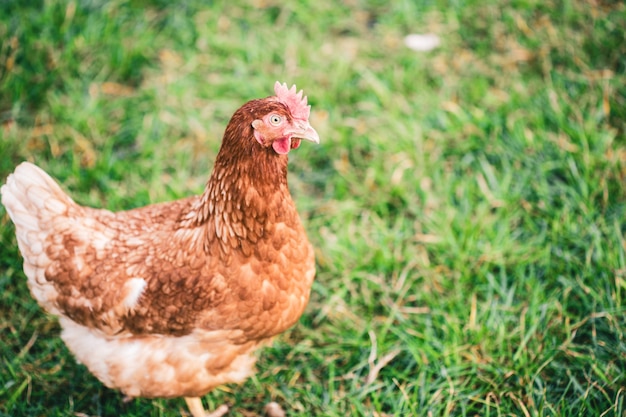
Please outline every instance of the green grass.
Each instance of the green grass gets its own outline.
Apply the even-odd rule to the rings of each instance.
[[[300,322],[261,354],[258,375],[241,386],[224,386],[206,397],[210,406],[230,403],[232,416],[261,415],[264,402],[276,400],[293,416],[626,416],[626,7],[619,1],[371,1],[223,2],[139,0],[31,1],[0,2],[0,178],[4,179],[22,159],[34,161],[59,180],[76,201],[92,206],[125,209],[202,192],[229,116],[246,100],[270,95],[276,79],[303,88],[313,107],[311,121],[323,140],[320,146],[305,144],[291,155],[289,184],[317,253],[318,272],[309,307]],[[37,306],[28,293],[11,222],[0,207],[0,416],[177,416],[185,408],[183,400],[135,400],[123,404],[121,394],[107,389],[75,361],[58,337],[60,326]],[[412,33],[439,33],[443,45],[429,53],[417,53],[403,46],[403,36]]]

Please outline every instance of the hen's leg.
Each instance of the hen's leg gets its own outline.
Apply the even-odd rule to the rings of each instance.
[[[221,417],[228,412],[228,406],[224,405],[219,406],[215,411],[209,413],[205,412],[200,397],[185,397],[185,400],[190,411],[193,417]]]

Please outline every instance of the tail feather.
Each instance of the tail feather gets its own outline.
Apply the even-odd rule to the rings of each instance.
[[[25,254],[24,248],[27,252],[37,256],[44,251],[42,244],[55,218],[63,217],[75,204],[71,198],[65,194],[59,186],[51,177],[38,167],[28,162],[22,162],[7,179],[6,184],[0,188],[0,193],[2,197],[2,202],[16,227],[16,233],[21,252]]]
[[[28,162],[22,162],[7,179],[6,184],[1,187],[2,202],[14,223],[29,230],[39,220],[48,220],[50,217],[65,213],[67,209],[75,204],[71,198],[65,194],[59,186],[50,176],[37,166]]]
[[[51,262],[46,252],[46,241],[49,234],[54,232],[54,224],[58,221],[62,221],[72,207],[77,207],[72,199],[64,193],[60,187],[51,177],[38,167],[28,162],[22,162],[7,179],[6,183],[0,188],[1,200],[16,227],[16,235],[19,249],[24,258],[24,271],[29,280],[29,286],[33,295],[45,309],[54,314],[57,312],[54,302],[57,295],[53,285],[46,280],[45,271]]]
[[[66,195],[56,182],[39,167],[28,162],[22,162],[8,178],[6,183],[0,189],[3,204],[16,227],[19,235],[28,241],[32,232],[39,231],[43,223],[47,223],[52,218],[66,213],[69,208],[75,205],[74,201]]]

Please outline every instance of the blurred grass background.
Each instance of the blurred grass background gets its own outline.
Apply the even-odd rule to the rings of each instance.
[[[266,401],[279,401],[291,416],[625,416],[626,351],[624,303],[626,295],[625,223],[626,213],[626,8],[623,2],[606,0],[410,1],[348,0],[280,1],[121,0],[105,1],[0,1],[0,178],[4,179],[21,160],[32,160],[58,179],[78,203],[118,210],[202,192],[230,114],[249,99],[268,96],[276,79],[303,88],[312,106],[311,122],[323,138],[320,146],[305,144],[290,157],[290,186],[317,252],[318,272],[310,304],[300,323],[261,354],[258,376],[239,386],[224,386],[205,398],[211,408],[225,401],[232,406],[231,416],[259,416]],[[30,299],[11,223],[0,207],[0,416],[177,416],[185,408],[182,400],[135,400],[123,404],[121,394],[105,388],[73,359],[58,337],[59,325]],[[414,52],[402,42],[409,33],[436,33],[442,44],[431,52]]]

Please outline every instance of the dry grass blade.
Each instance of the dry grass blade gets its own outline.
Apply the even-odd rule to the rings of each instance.
[[[375,333],[372,331],[368,331],[372,345],[370,353],[368,360],[369,367],[369,371],[365,381],[366,386],[372,383],[376,380],[381,369],[391,362],[401,351],[400,349],[396,349],[384,355],[380,358],[378,358],[377,347],[377,342]]]

